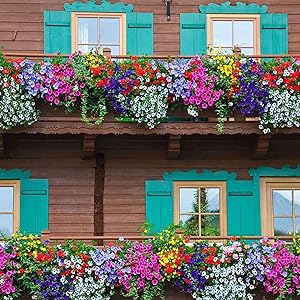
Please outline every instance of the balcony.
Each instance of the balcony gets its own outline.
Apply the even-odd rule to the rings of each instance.
[[[152,56],[147,58],[123,56],[113,56],[105,49],[104,57],[95,55],[91,58],[84,58],[83,66],[88,60],[84,75],[74,75],[74,66],[85,56],[75,55],[67,64],[73,75],[63,79],[63,56],[25,53],[5,53],[3,60],[17,60],[16,76],[26,73],[36,61],[39,71],[33,73],[37,91],[32,97],[37,110],[42,113],[28,124],[2,125],[2,133],[85,134],[135,134],[183,135],[230,134],[261,135],[265,133],[275,134],[280,133],[285,134],[300,133],[298,122],[300,91],[300,78],[298,56],[278,55],[243,57],[237,52],[230,56],[180,57]],[[58,66],[55,75],[59,83],[54,86],[45,86],[46,74],[42,74],[38,62],[45,58],[52,59],[52,66]],[[146,90],[141,94],[153,100],[141,107],[139,100],[140,86],[154,87],[153,91]],[[63,92],[55,99],[47,93],[57,93],[58,85],[69,84],[70,94]],[[280,114],[269,114],[279,109],[278,101],[284,102],[284,98],[292,94],[293,98],[289,106],[281,105]],[[23,90],[30,91],[30,84],[27,79],[22,79]],[[20,61],[28,57],[27,64],[20,66]],[[75,82],[82,84],[82,88],[74,88]],[[164,97],[159,98],[160,91],[165,92]],[[152,115],[149,119],[149,109],[153,109]],[[77,93],[71,100],[70,93]],[[282,115],[290,115],[288,120]],[[117,81],[118,87],[112,87]],[[65,110],[72,111],[66,115]],[[92,86],[86,87],[85,82]],[[123,68],[125,73],[119,72]],[[154,102],[154,98],[161,103]],[[167,97],[168,101],[163,100]]]

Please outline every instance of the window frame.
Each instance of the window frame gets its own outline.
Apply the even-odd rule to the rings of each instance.
[[[212,236],[215,237],[222,237],[227,236],[227,200],[226,196],[227,194],[226,189],[226,185],[227,185],[225,181],[173,181],[173,190],[174,194],[173,199],[174,214],[173,219],[175,225],[179,223],[180,219],[180,192],[180,188],[189,188],[193,187],[200,188],[220,188],[220,214],[219,212],[220,220],[220,236]],[[198,236],[202,237],[201,231]],[[201,215],[200,211],[198,215]]]
[[[71,44],[72,52],[74,52],[78,51],[78,18],[82,17],[95,18],[119,18],[120,22],[120,55],[126,55],[126,13],[104,13],[80,12],[72,12],[71,19]]]
[[[260,19],[260,15],[252,14],[207,14],[206,19],[207,17],[207,46],[209,50],[209,47],[213,48],[213,21],[217,20],[221,20],[242,21],[249,20],[254,21],[254,55],[260,55],[261,50],[261,46]]]
[[[13,216],[13,234],[17,232],[20,225],[20,181],[18,180],[2,180],[1,178],[0,183],[0,187],[13,187],[14,189],[13,209],[13,213],[9,212],[0,212],[0,214],[12,214]]]
[[[275,189],[292,189],[290,190],[296,189],[296,185],[300,189],[300,177],[264,177],[260,179],[261,193],[261,229],[262,235],[267,236],[275,236],[274,230],[274,213],[272,197],[272,190]],[[296,217],[292,210],[292,218]],[[280,236],[276,236],[276,237],[280,238]]]

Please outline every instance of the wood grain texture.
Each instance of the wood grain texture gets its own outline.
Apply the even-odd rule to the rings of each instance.
[[[43,52],[43,10],[62,10],[64,2],[72,3],[72,0],[54,0],[50,1],[44,0],[0,0],[0,43],[4,48],[5,51],[30,51]],[[198,8],[199,4],[220,3],[225,2],[221,0],[201,0],[174,0],[171,9],[171,21],[166,21],[166,9],[162,1],[146,0],[125,0],[121,2],[129,4],[133,4],[136,12],[154,12],[154,50],[155,54],[170,55],[179,55],[179,14],[182,12],[198,12]],[[257,0],[256,3],[269,5],[269,13],[289,13],[289,53],[293,54],[299,53],[300,31],[300,4],[298,0],[286,0],[284,3],[277,0]],[[17,30],[16,38],[13,42],[12,38],[15,30]],[[245,0],[244,3],[252,3],[252,0]],[[112,0],[114,4],[120,0]],[[233,3],[239,2],[234,0]]]
[[[32,174],[32,178],[49,178],[49,230],[60,234],[71,235],[94,233],[94,205],[95,161],[81,161],[81,141],[80,136],[65,136],[61,137],[38,135],[33,136],[23,135],[6,135],[8,159],[0,159],[0,168],[9,169],[19,168],[25,170],[30,170]]]

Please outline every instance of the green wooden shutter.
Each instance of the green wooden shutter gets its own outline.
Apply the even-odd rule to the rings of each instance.
[[[153,55],[153,13],[126,13],[127,25],[127,35],[126,39],[127,41],[127,55]]]
[[[181,13],[180,16],[180,55],[199,55],[207,53],[207,44],[206,21],[206,15],[197,13]]]
[[[150,181],[146,181],[146,222],[153,224],[153,233],[157,233],[163,229],[174,223],[173,222],[173,185],[172,181],[148,180]]]
[[[261,54],[283,54],[288,53],[288,19],[287,14],[262,14],[261,17]]]
[[[49,54],[53,54],[59,52],[62,54],[71,54],[71,12],[59,11],[44,11],[44,52]]]
[[[240,180],[236,181],[229,181],[227,187],[227,212],[228,234],[230,236],[239,235],[243,236],[260,235],[260,218],[259,199],[255,199],[253,192],[253,181]]]
[[[21,188],[20,211],[20,226],[21,232],[28,234],[35,234],[40,235],[42,230],[48,230],[48,179],[25,179],[21,181]]]

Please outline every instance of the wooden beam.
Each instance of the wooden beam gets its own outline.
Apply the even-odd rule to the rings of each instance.
[[[0,159],[5,159],[6,157],[6,152],[5,145],[4,134],[0,134]]]
[[[83,160],[87,160],[94,159],[95,157],[95,151],[96,139],[96,135],[83,134],[82,143],[82,152],[81,157]]]
[[[256,159],[260,160],[262,159],[266,159],[266,158],[269,148],[271,137],[271,135],[255,135],[251,141],[250,144],[250,159]]]
[[[170,134],[168,138],[168,159],[178,159],[180,155],[181,149],[181,135],[174,135]]]

